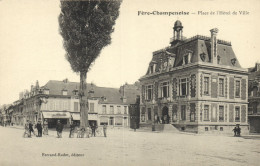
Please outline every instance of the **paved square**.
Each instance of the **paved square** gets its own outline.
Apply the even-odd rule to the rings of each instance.
[[[93,165],[97,166],[112,165],[119,166],[123,165],[130,166],[148,165],[157,166],[172,165],[176,166],[183,165],[223,165],[232,166],[259,165],[260,159],[260,139],[248,139],[226,136],[200,135],[181,133],[167,133],[135,132],[130,129],[108,129],[108,137],[77,138],[68,138],[69,133],[67,131],[63,132],[63,138],[57,139],[55,131],[50,131],[50,135],[39,138],[35,137],[31,138],[22,138],[23,130],[18,128],[0,127],[1,138],[0,149],[0,166],[21,165],[27,166],[50,165]]]

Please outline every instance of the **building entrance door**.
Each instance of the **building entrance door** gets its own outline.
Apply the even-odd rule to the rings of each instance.
[[[169,122],[169,116],[168,111],[168,107],[164,106],[166,107],[163,107],[162,112],[162,123],[164,124],[168,124]]]
[[[114,117],[110,117],[109,121],[109,125],[112,125],[113,127],[114,123]]]

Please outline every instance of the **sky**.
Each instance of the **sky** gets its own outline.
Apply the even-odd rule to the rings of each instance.
[[[170,37],[173,37],[173,25],[176,20],[180,20],[184,26],[182,34],[186,37],[191,37],[198,34],[201,35],[210,36],[210,29],[218,27],[219,31],[217,38],[231,42],[234,51],[238,60],[243,68],[253,67],[256,62],[260,62],[260,34],[259,30],[260,24],[260,1],[256,0],[231,0],[227,1],[221,0],[140,0],[124,0],[121,5],[119,18],[117,19],[114,32],[112,35],[112,43],[103,49],[100,55],[96,60],[87,76],[87,82],[96,84],[97,86],[118,88],[125,83],[133,83],[146,73],[148,65],[151,60],[153,51],[169,46]],[[59,33],[58,16],[60,12],[59,0],[0,0],[0,86],[1,90],[0,101],[0,105],[9,104],[19,99],[19,93],[27,89],[38,80],[41,87],[51,80],[62,80],[66,78],[70,81],[75,82],[79,82],[79,75],[71,70],[70,64],[65,58],[65,53],[62,43],[62,38]],[[155,11],[164,12],[177,12],[182,11],[191,13],[188,15],[138,15],[138,11],[149,12]],[[216,11],[221,11],[230,12],[230,15],[217,15]],[[239,11],[246,11],[250,14],[240,16]],[[203,15],[199,14],[199,11],[203,11]],[[237,12],[237,15],[232,15],[233,12]],[[216,13],[210,16],[210,12]]]

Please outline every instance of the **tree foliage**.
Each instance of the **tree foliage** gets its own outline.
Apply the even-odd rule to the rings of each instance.
[[[69,62],[73,71],[76,72],[88,72],[92,63],[99,55],[102,49],[103,48],[111,43],[111,34],[114,30],[113,26],[119,14],[119,9],[121,2],[120,0],[112,0],[110,1],[106,0],[96,1],[91,0],[87,1],[61,1],[61,12],[59,16],[60,34],[62,35],[64,43],[63,44],[66,51],[66,58]]]

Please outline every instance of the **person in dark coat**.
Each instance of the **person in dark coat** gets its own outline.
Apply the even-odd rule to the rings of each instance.
[[[104,137],[107,137],[106,132],[107,134],[107,125],[105,124],[104,123],[103,128]]]
[[[92,131],[92,138],[94,136],[95,138],[96,135],[96,131],[95,133],[96,127],[93,123],[91,127]]]
[[[69,138],[70,138],[74,137],[75,123],[73,121],[70,125],[70,131]]]
[[[29,134],[31,138],[31,133],[33,133],[35,135],[32,122],[30,120],[29,125]]]
[[[36,125],[36,126],[38,133],[38,137],[42,137],[42,125],[40,121],[39,120],[37,124]]]
[[[56,128],[58,138],[62,138],[62,136],[63,124],[59,121],[61,120],[58,120]]]

